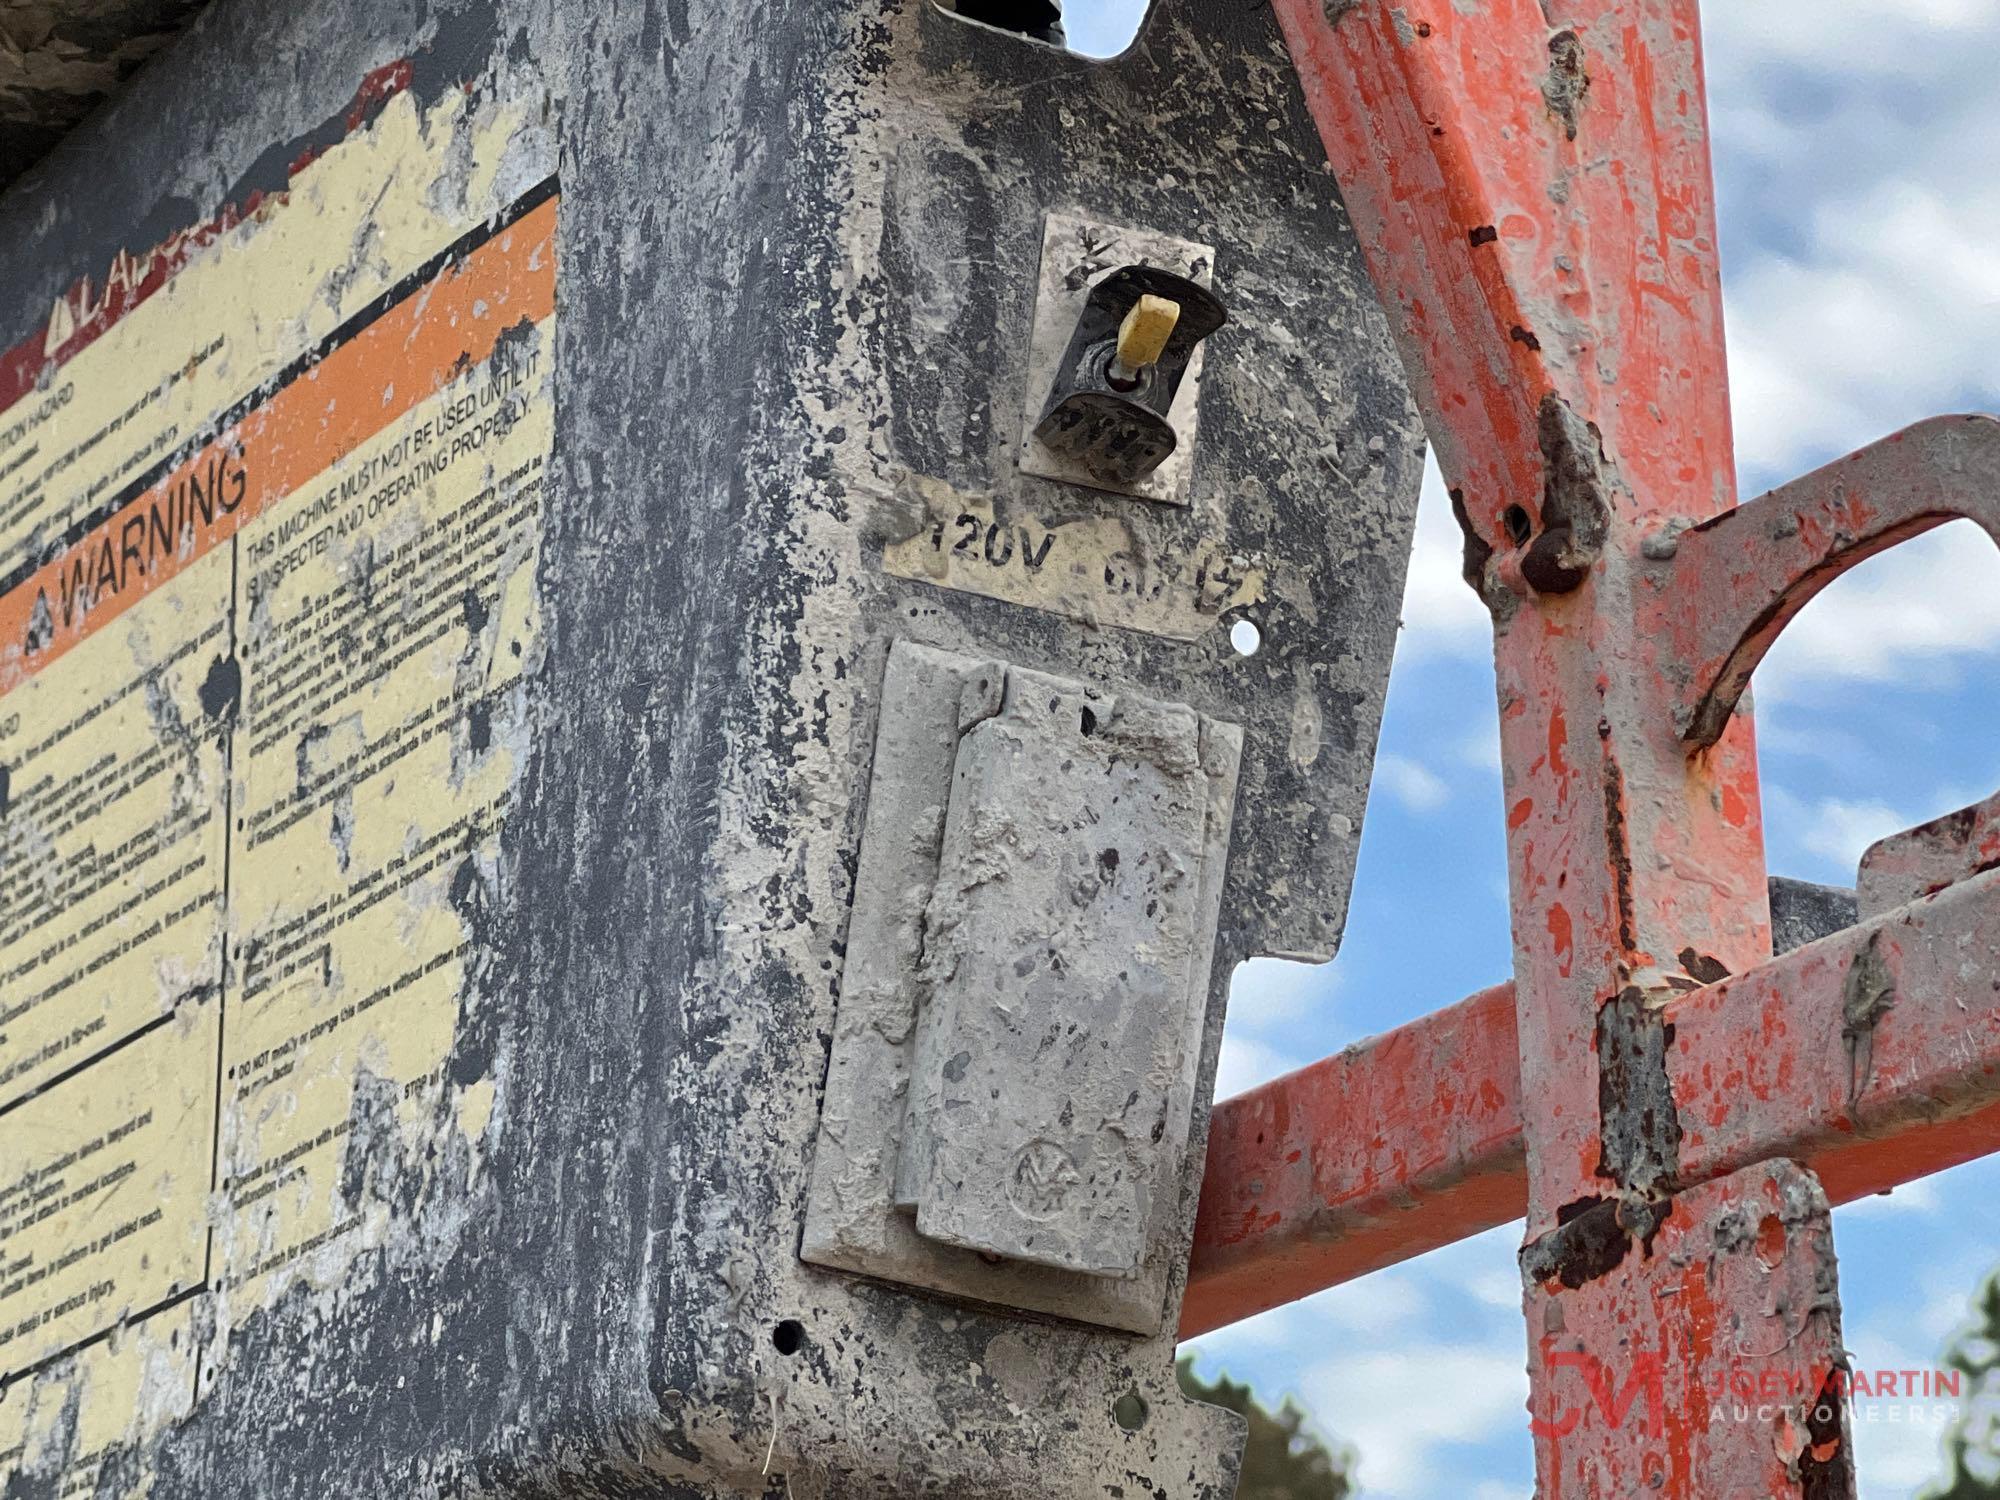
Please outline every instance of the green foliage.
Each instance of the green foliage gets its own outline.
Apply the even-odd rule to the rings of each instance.
[[[1946,1355],[1947,1364],[1964,1375],[1958,1415],[1944,1443],[1949,1464],[1948,1478],[1924,1490],[1919,1500],[2000,1500],[2000,1274],[1990,1276],[1972,1303],[1976,1326],[1953,1342]]]
[[[1204,1382],[1194,1373],[1192,1357],[1183,1357],[1176,1368],[1181,1388],[1188,1397],[1232,1410],[1249,1420],[1249,1433],[1238,1500],[1346,1500],[1354,1491],[1349,1474],[1353,1455],[1332,1450],[1305,1429],[1306,1415],[1289,1398],[1275,1415],[1260,1404],[1249,1387],[1220,1375],[1212,1385]]]

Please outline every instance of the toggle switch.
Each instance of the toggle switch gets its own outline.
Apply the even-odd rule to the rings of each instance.
[[[1054,212],[1047,216],[1022,392],[1019,469],[1026,476],[1178,507],[1191,504],[1208,338],[1229,320],[1212,289],[1217,257],[1215,247],[1152,230]]]
[[[1129,385],[1121,385],[1120,381],[1136,381],[1140,372],[1158,363],[1180,318],[1180,303],[1149,293],[1142,295],[1121,324],[1117,344],[1117,354],[1112,367],[1112,383],[1120,389],[1129,389]]]
[[[1131,486],[1157,471],[1179,447],[1179,435],[1170,414],[1198,346],[1227,322],[1227,313],[1214,294],[1189,277],[1148,265],[1126,265],[1090,289],[1034,434],[1048,451],[1104,486]]]

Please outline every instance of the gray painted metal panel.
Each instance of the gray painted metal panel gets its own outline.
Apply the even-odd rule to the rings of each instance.
[[[1229,971],[1252,953],[1329,956],[1343,922],[1415,506],[1422,439],[1334,186],[1270,15],[1221,0],[1162,0],[1137,48],[1097,66],[905,0],[856,6],[674,0],[609,8],[543,0],[438,7],[390,0],[319,10],[222,0],[0,204],[0,346],[39,341],[59,296],[192,226],[280,202],[315,213],[310,165],[343,140],[377,139],[371,74],[433,124],[454,110],[519,112],[522,152],[559,170],[552,460],[531,591],[543,634],[505,726],[521,772],[492,857],[453,899],[467,942],[462,1003],[430,1091],[443,1123],[403,1118],[392,1082],[358,1088],[336,1209],[372,1215],[380,1237],[336,1245],[337,1278],[298,1278],[241,1313],[219,1285],[189,1288],[181,1305],[207,1357],[188,1390],[147,1387],[165,1420],[100,1456],[97,1492],[209,1497],[316,1494],[1222,1496],[1234,1486],[1235,1419],[1179,1400],[1167,1333],[1146,1340],[878,1284],[797,1258],[830,1036],[852,957],[846,938],[885,660],[897,638],[1168,703],[1243,729],[1241,792],[1205,994],[1187,1166],[1163,1188],[1163,1327],[1172,1328]],[[1055,212],[1212,244],[1230,326],[1208,345],[1188,506],[1157,506],[1018,473],[1043,225]],[[85,1361],[66,1359],[21,1378],[49,1425],[3,1481],[9,1498],[55,1494],[75,1451]],[[437,204],[465,200],[490,163],[462,155],[421,167]],[[451,1124],[479,1096],[493,1101],[470,1153]],[[1264,644],[1246,659],[1227,640],[1234,619],[1255,619]],[[1150,1415],[1129,1431],[1111,1407],[1136,1392]]]

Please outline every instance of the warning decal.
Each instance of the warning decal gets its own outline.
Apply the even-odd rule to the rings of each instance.
[[[355,1259],[411,1214],[423,1172],[475,1173],[498,1105],[494,1076],[459,1047],[501,878],[499,843],[530,743],[523,683],[541,651],[535,576],[552,439],[557,196],[546,107],[448,97],[425,113],[404,93],[245,217],[175,251],[171,274],[41,370],[37,386],[0,411],[0,1490],[20,1472],[60,1493],[95,1492],[105,1461],[188,1411],[228,1370],[229,1335],[295,1285],[337,1293]],[[109,1492],[142,1492],[143,1466],[125,1466]]]

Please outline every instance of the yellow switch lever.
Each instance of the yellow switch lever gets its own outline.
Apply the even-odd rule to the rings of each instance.
[[[1120,328],[1117,343],[1117,361],[1126,371],[1138,372],[1158,363],[1180,319],[1181,308],[1178,302],[1151,294],[1143,294],[1125,317]]]

